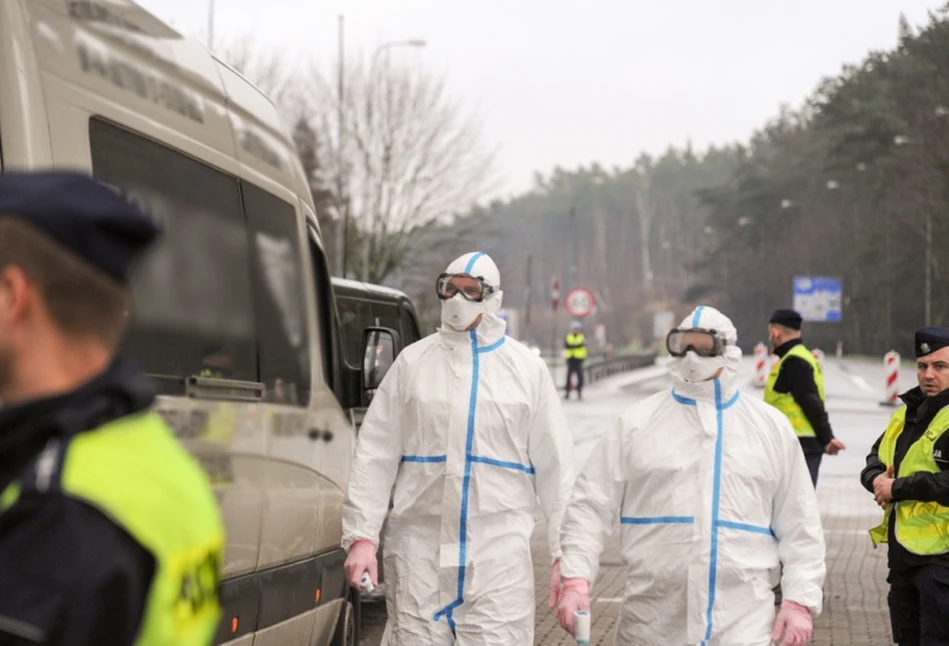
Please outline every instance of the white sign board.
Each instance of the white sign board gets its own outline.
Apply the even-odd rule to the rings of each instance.
[[[595,306],[595,300],[593,294],[588,289],[582,288],[577,288],[570,291],[567,295],[565,301],[565,307],[568,313],[573,316],[579,318],[583,318],[589,316],[592,312]]]
[[[802,317],[804,321],[821,322],[840,322],[842,318],[841,304],[842,300],[842,280],[835,277],[795,277],[793,284],[793,307]]]

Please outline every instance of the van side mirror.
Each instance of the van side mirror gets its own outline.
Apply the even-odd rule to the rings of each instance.
[[[400,335],[394,330],[388,328],[370,327],[363,331],[363,344],[364,350],[362,376],[363,390],[370,400],[372,394],[379,386],[401,350],[401,344]]]

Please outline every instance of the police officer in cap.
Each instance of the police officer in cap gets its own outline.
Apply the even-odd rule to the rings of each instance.
[[[874,546],[885,541],[889,546],[888,554],[890,591],[888,599],[894,640],[901,646],[926,646],[949,645],[949,432],[949,328],[925,327],[916,331],[915,340],[918,386],[900,396],[905,405],[893,414],[885,431],[873,446],[860,480],[884,511],[883,523],[870,531]]]
[[[825,393],[822,373],[816,358],[804,345],[801,339],[802,316],[797,312],[789,309],[778,309],[771,316],[768,329],[770,343],[779,360],[773,368],[767,380],[764,398],[766,402],[777,408],[788,417],[799,440],[815,487],[818,479],[819,468],[824,454],[835,455],[846,446],[834,437],[825,407]]]
[[[158,232],[152,221],[112,189],[78,172],[9,173],[0,174],[0,511],[0,644],[203,646],[212,640],[220,611],[217,593],[223,545],[223,528],[212,490],[203,472],[151,408],[155,394],[132,367],[115,357],[128,321],[130,267],[154,241]]]

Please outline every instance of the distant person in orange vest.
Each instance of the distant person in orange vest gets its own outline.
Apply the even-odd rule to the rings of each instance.
[[[584,381],[583,364],[588,355],[585,336],[582,330],[582,323],[574,320],[571,324],[571,331],[565,336],[564,353],[567,363],[567,372],[565,392],[565,399],[569,399],[572,388],[572,377],[576,374],[576,387],[578,399],[582,399],[582,390]]]

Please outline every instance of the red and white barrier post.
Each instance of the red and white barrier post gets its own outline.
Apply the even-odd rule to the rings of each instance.
[[[900,355],[894,351],[889,351],[884,357],[884,366],[885,392],[884,399],[881,404],[889,406],[897,406],[899,401],[898,399],[899,391],[898,381],[900,366]]]
[[[766,346],[760,342],[754,348],[754,354],[755,374],[753,384],[755,387],[764,388],[766,384],[768,373],[768,352]]]

